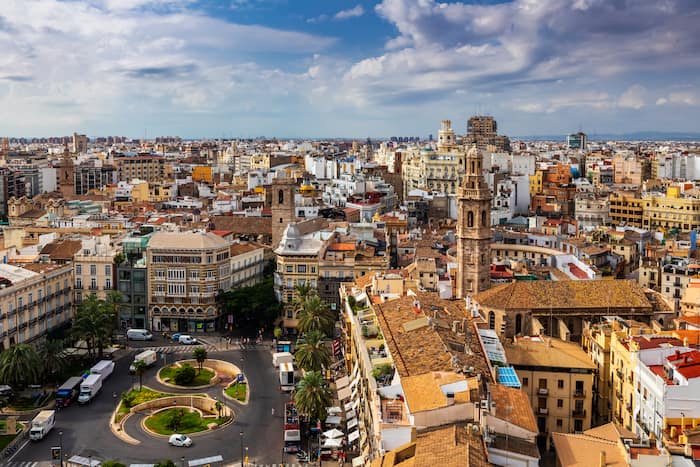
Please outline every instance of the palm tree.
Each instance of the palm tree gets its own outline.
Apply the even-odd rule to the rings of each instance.
[[[309,420],[325,420],[327,413],[327,408],[332,404],[332,395],[328,386],[321,373],[316,371],[312,371],[305,374],[296,387],[293,396],[294,401],[299,412],[307,416]]]
[[[316,290],[312,288],[309,282],[305,282],[301,284],[297,284],[294,288],[295,294],[292,306],[295,312],[299,313],[303,309],[306,299],[312,296],[318,294]]]
[[[307,333],[316,330],[324,333],[328,335],[332,333],[335,323],[335,317],[326,303],[321,300],[317,295],[313,295],[305,299],[302,310],[298,313],[298,328],[301,333]]]
[[[297,343],[295,358],[297,365],[302,369],[306,371],[321,371],[323,367],[328,367],[331,362],[331,355],[323,340],[325,336],[319,331],[314,330],[309,332],[301,339]]]
[[[64,352],[64,340],[47,340],[43,341],[38,348],[38,354],[42,367],[44,376],[47,380],[50,378],[54,378],[64,370],[68,364],[68,362]]]
[[[208,355],[207,350],[203,347],[197,347],[193,352],[193,358],[197,361],[199,370],[199,372],[201,372],[203,365],[204,361],[207,359]]]
[[[88,348],[89,357],[94,357],[94,349],[97,348],[98,352],[98,358],[102,357],[105,343],[110,339],[115,328],[116,322],[116,317],[114,313],[114,304],[107,305],[105,301],[100,300],[92,293],[87,299],[80,304],[73,321],[73,325],[74,333],[77,337],[85,340]]]
[[[114,324],[113,331],[118,329],[119,312],[124,306],[124,302],[125,302],[123,294],[117,290],[112,290],[107,293],[105,300],[105,305],[114,318]]]
[[[23,387],[29,384],[37,383],[40,379],[42,366],[35,348],[27,344],[17,344],[0,353],[0,381],[13,387]]]
[[[147,364],[142,360],[138,360],[134,362],[134,370],[137,377],[138,375],[139,381],[139,390],[142,390],[142,378],[147,368]]]

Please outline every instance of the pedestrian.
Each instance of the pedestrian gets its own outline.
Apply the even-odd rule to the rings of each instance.
[[[274,418],[275,412],[275,411],[274,407],[272,408],[271,409],[271,414]]]

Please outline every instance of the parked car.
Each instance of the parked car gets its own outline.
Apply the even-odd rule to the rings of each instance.
[[[187,436],[183,434],[172,434],[169,438],[169,444],[173,446],[182,447],[190,447],[192,444],[192,439]]]
[[[178,332],[173,334],[172,334],[171,338],[173,342],[179,342],[179,339],[182,334],[183,333]]]
[[[148,330],[142,329],[128,329],[126,334],[128,340],[138,340],[149,341],[153,339],[152,334]]]
[[[198,343],[196,339],[189,335],[180,335],[179,338],[179,343],[182,344],[189,345],[193,345]]]

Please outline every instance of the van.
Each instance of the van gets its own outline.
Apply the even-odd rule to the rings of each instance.
[[[197,340],[191,336],[189,335],[181,335],[179,338],[179,342],[180,344],[191,345],[197,344]]]
[[[152,340],[153,336],[148,330],[142,329],[128,329],[127,332],[127,339],[130,340],[144,340],[142,341]]]

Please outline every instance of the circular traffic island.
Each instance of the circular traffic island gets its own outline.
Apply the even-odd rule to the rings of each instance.
[[[166,436],[176,433],[189,434],[204,432],[214,429],[230,420],[228,416],[220,417],[216,414],[210,415],[204,415],[202,410],[188,407],[173,407],[160,410],[145,418],[144,423],[144,427],[149,431],[155,434]]]
[[[164,367],[158,372],[158,378],[164,385],[180,388],[190,389],[197,388],[205,388],[217,383],[218,379],[216,371],[207,367],[198,368],[188,363],[177,363],[172,365]]]

